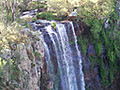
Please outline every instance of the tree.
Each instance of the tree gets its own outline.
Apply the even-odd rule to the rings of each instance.
[[[12,18],[11,22],[15,21],[15,4],[14,0],[12,0]]]
[[[51,11],[57,13],[58,16],[61,16],[67,13],[69,14],[72,10],[73,7],[71,3],[69,2],[67,1],[69,0],[48,0],[47,4],[48,6],[48,11]]]
[[[11,0],[3,0],[1,1],[0,2],[0,9],[1,13],[0,11],[1,19],[1,21],[6,23],[7,25],[8,21],[8,16],[11,10]]]
[[[84,0],[79,0],[79,3],[78,14],[81,18],[82,19],[87,20],[89,18],[102,19],[108,16],[109,16],[110,13],[114,11],[114,6],[115,8],[114,2],[116,1],[110,0],[86,0],[82,1]]]

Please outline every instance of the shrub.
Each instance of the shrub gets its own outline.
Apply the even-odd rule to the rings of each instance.
[[[108,72],[104,65],[103,60],[104,59],[99,59],[100,69],[100,74],[103,85],[105,85],[105,87],[107,87],[109,83],[108,80]]]
[[[31,20],[33,21],[37,21],[37,19],[35,18],[33,19]]]
[[[50,12],[43,12],[36,15],[37,20],[38,19],[42,19],[51,20],[56,20],[61,21],[62,19],[62,17],[57,17],[56,15],[52,15],[54,14]]]
[[[11,11],[8,16],[8,22],[11,22],[12,15]]]
[[[35,57],[39,57],[40,56],[39,52],[35,52]]]
[[[89,41],[87,39],[83,37],[79,37],[78,40],[78,44],[81,46],[81,50],[84,55],[86,55],[86,52],[87,48],[86,43]]]
[[[2,48],[8,48],[9,46],[9,44],[14,43],[14,44],[21,43],[25,42],[27,36],[21,34],[20,31],[23,27],[15,22],[10,25],[8,26],[3,25],[5,24],[0,23],[0,29],[1,27],[0,32],[1,32],[0,37],[0,44]]]
[[[94,66],[96,57],[90,56],[88,56],[92,65],[92,69]]]
[[[55,29],[56,29],[56,23],[54,21],[52,24],[51,22],[51,26]]]
[[[100,43],[96,43],[95,46],[95,51],[98,56],[101,54],[102,50],[102,44]]]
[[[43,19],[50,20],[54,20],[55,19],[55,15],[51,14],[53,13],[47,12],[43,12],[36,15],[37,20],[38,19]]]

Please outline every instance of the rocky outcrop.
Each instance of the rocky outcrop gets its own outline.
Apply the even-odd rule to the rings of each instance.
[[[74,26],[77,37],[78,36],[83,32],[87,30],[88,30],[89,27],[87,26],[85,22],[79,21],[73,21]]]
[[[45,22],[45,24],[41,21],[37,22],[34,22],[34,24],[33,26],[31,25],[32,28],[38,28],[35,30],[37,31],[30,31],[31,30],[27,28],[20,32],[22,33],[28,37],[25,43],[17,44],[16,46],[12,46],[16,48],[17,49],[12,50],[12,54],[9,56],[13,56],[17,59],[15,63],[17,63],[18,67],[18,68],[22,73],[23,74],[19,76],[19,82],[18,84],[21,90],[51,90],[54,88],[59,88],[59,90],[61,90],[60,83],[60,79],[59,75],[57,76],[59,70],[58,66],[54,49],[53,44],[48,34],[44,29],[43,26],[50,25],[50,24]],[[95,55],[96,55],[94,46],[89,43],[87,43],[87,49],[86,53],[87,55],[83,55],[82,53],[82,62],[84,74],[86,89],[87,90],[105,90],[105,88],[101,81],[100,72],[100,66],[98,63],[94,62],[94,66],[93,64],[87,56],[88,55],[94,56]],[[45,56],[45,50],[44,45],[40,37],[40,32],[38,32],[37,30],[44,31],[44,34],[43,32],[45,42],[47,43],[50,50],[51,58],[50,56],[51,61],[53,64],[53,70],[54,74],[52,74],[48,73],[48,67],[46,63]],[[73,28],[71,27],[70,27],[68,22],[65,22],[65,27],[67,30],[68,37],[70,37],[69,40],[70,47],[73,53],[72,54],[74,58],[76,60],[77,52],[75,48],[75,43],[74,38],[72,34],[73,34],[70,30]],[[75,31],[78,36],[82,34],[80,33],[83,32],[88,28],[84,23],[80,22],[79,23],[75,22],[74,21]],[[107,90],[119,90],[119,88],[120,88],[118,83],[119,81],[118,76],[120,75],[115,75],[118,77],[115,77],[114,83],[108,87],[107,86]],[[74,67],[77,69],[75,70],[78,71],[79,66],[77,61],[74,61]],[[77,72],[76,73],[76,77],[79,78],[78,72]],[[103,48],[102,54],[104,55],[104,45]],[[82,24],[81,26],[78,24]],[[79,85],[79,81],[78,79],[78,83]],[[57,84],[55,83],[58,83],[58,86]],[[38,26],[39,23],[39,28]],[[57,77],[57,80],[56,78]],[[55,85],[56,84],[56,87]]]
[[[94,67],[92,64],[93,64],[87,56],[82,54],[82,62],[84,74],[86,86],[86,90],[119,90],[120,89],[119,82],[119,78],[118,80],[119,75],[115,75],[113,84],[112,84],[105,88],[105,86],[103,84],[101,80],[100,71],[100,64],[98,64],[96,60],[94,63]],[[88,54],[93,56],[96,54],[92,52],[95,52],[93,46],[91,47],[89,48],[92,50],[91,54],[88,50],[87,52]]]
[[[51,81],[49,84],[48,79],[45,56],[45,49],[42,41],[40,37],[40,32],[31,31],[29,28],[24,28],[20,33],[24,35],[27,35],[27,38],[23,38],[25,39],[25,42],[23,43],[11,44],[11,47],[15,48],[13,49],[12,49],[8,52],[3,53],[4,55],[4,57],[9,58],[14,61],[13,62],[13,63],[16,67],[15,71],[16,70],[18,70],[14,73],[15,75],[13,76],[15,80],[9,81],[9,87],[8,84],[5,88],[0,86],[0,89],[8,90],[7,88],[9,88],[9,90],[43,90],[47,90],[47,88],[51,88],[51,86],[49,86],[53,83]],[[7,74],[10,75],[6,77],[11,78],[13,78],[12,77],[8,77],[11,75]],[[7,79],[5,83],[7,83],[8,81],[8,79]],[[16,85],[17,85],[17,87],[13,86]],[[9,71],[8,72],[9,74]]]
[[[36,32],[32,33],[34,32],[30,31],[28,30],[30,29],[26,29],[25,28],[24,33],[25,31],[26,30],[26,33],[23,34],[27,34],[28,38],[26,42],[26,43],[19,44],[18,43],[17,48],[13,53],[15,54],[13,55],[17,57],[17,54],[20,54],[18,67],[20,71],[22,71],[23,74],[21,78],[20,79],[20,83],[19,83],[21,90],[40,90],[40,81],[41,75],[42,73],[46,73],[45,66],[44,51],[44,46],[41,40]]]
[[[81,52],[82,58],[82,62],[84,74],[86,89],[87,90],[120,90],[119,81],[119,75],[117,75],[115,74],[114,78],[114,82],[106,87],[104,86],[101,80],[100,71],[100,64],[96,62],[98,62],[98,59],[96,58],[92,58],[93,61],[92,62],[88,56],[97,57],[95,50],[95,49],[94,45],[90,44],[90,42],[88,42],[86,46],[87,46],[86,51],[86,55],[82,54],[82,52]],[[89,30],[89,26],[88,28],[85,24],[82,24],[82,22],[74,22],[75,30],[78,37],[81,35],[85,35],[83,36],[87,37],[87,30]],[[100,57],[102,57],[102,54],[104,58],[106,54],[105,53],[105,48],[103,44],[102,48],[102,52],[100,53],[102,53]],[[106,61],[104,61],[104,64],[108,62]],[[81,51],[81,47],[80,50]]]

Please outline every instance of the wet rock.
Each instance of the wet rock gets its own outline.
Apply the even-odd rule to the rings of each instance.
[[[87,25],[85,25],[87,24],[81,21],[73,21],[74,26],[76,34],[78,37],[83,31],[87,31],[89,29]]]
[[[44,26],[44,24],[37,24],[36,27],[39,28],[43,28]]]
[[[29,18],[33,18],[34,16],[35,15],[27,14],[19,17],[21,18],[19,19]]]
[[[36,10],[31,10],[23,12],[20,16],[20,19],[28,18],[32,18],[38,13],[38,9],[34,9]]]
[[[88,47],[87,51],[88,49],[87,54],[90,55],[96,55],[94,46],[92,45],[88,46]]]

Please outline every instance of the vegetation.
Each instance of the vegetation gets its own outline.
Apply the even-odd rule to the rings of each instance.
[[[57,16],[61,16],[67,14],[65,13],[70,13],[72,10],[73,6],[71,5],[72,4],[67,1],[69,0],[48,0],[47,4],[48,2],[48,10],[52,12],[56,12],[57,14]]]
[[[36,9],[43,9],[43,11],[35,15],[36,16],[31,19],[33,21],[37,21],[37,19],[54,20],[63,20],[73,11],[77,8],[77,13],[78,11],[77,18],[76,16],[78,22],[80,20],[86,23],[89,28],[89,30],[84,31],[78,38],[78,43],[81,47],[81,50],[84,55],[88,56],[92,65],[92,68],[94,68],[94,64],[97,63],[100,65],[100,74],[101,80],[104,86],[106,87],[112,84],[116,73],[120,73],[119,68],[120,70],[120,24],[118,24],[119,18],[120,20],[118,12],[119,12],[117,2],[119,0],[66,0],[51,0],[43,1],[39,0],[35,1],[29,0],[2,0],[0,3],[0,55],[0,89],[4,90],[5,88],[4,87],[8,85],[10,85],[17,88],[18,87],[15,83],[13,86],[12,82],[19,82],[18,78],[21,72],[18,69],[18,65],[14,62],[16,62],[18,57],[9,57],[11,58],[6,57],[6,53],[10,52],[10,54],[12,50],[16,51],[16,45],[22,43],[26,42],[26,36],[20,33],[22,28],[25,27],[30,27],[28,23],[31,20],[25,19],[21,20],[20,18],[20,14],[24,11]],[[94,46],[95,48],[95,52],[96,54],[92,56],[87,55],[87,46],[88,42]],[[51,23],[51,25],[55,30],[56,28],[56,23]],[[39,52],[35,52],[35,57],[39,56]],[[102,52],[104,46],[105,47],[105,51],[103,54]],[[34,67],[36,65],[33,63],[30,64]],[[58,85],[58,81],[55,82],[57,83],[55,87],[59,86]],[[75,42],[70,42],[71,45],[75,44],[73,43]],[[18,74],[18,77],[14,75],[14,74]],[[7,87],[8,90],[8,88],[13,89],[12,87]],[[87,35],[83,34],[87,32]],[[54,78],[58,79],[57,77]],[[104,58],[103,56],[104,53]]]
[[[7,27],[6,26],[5,24],[1,23],[0,24],[0,29],[1,27],[0,34],[0,89],[2,90],[6,89],[10,89],[19,88],[19,87],[18,83],[20,82],[19,79],[21,75],[21,72],[18,67],[18,63],[16,63],[20,61],[20,57],[19,59],[20,56],[19,53],[16,52],[16,56],[13,56],[9,57],[6,55],[13,54],[11,51],[12,50],[14,50],[15,52],[16,48],[17,44],[18,44],[22,43],[26,41],[26,36],[22,35],[19,30],[21,30],[22,26],[19,25],[14,22],[15,23],[13,23]]]
[[[36,58],[40,56],[41,55],[37,52],[35,52],[35,56]]]
[[[55,13],[50,12],[43,12],[38,14],[37,13],[36,18],[39,19],[52,20],[58,20],[58,21],[62,19],[61,17],[57,17],[57,16],[53,14]]]
[[[52,24],[51,22],[51,26],[55,29],[56,29],[56,23],[54,21]]]
[[[93,69],[96,61],[94,60],[96,60],[96,56],[89,56],[91,55],[88,56],[92,65],[92,67]]]
[[[98,56],[101,54],[102,50],[102,48],[103,48],[101,43],[96,43],[95,46],[95,51]]]
[[[102,82],[105,86],[105,89],[107,87],[109,83],[108,80],[108,72],[104,65],[103,60],[104,59],[100,59],[99,61],[100,67],[100,74]]]
[[[82,53],[85,55],[86,55],[87,48],[86,44],[87,45],[88,40],[84,37],[78,37],[78,44],[80,44]]]
[[[41,13],[36,15],[36,18],[39,19],[40,19],[53,20],[54,20],[55,16],[50,12],[43,12]]]
[[[19,83],[19,78],[21,74],[20,70],[18,68],[17,64],[13,63],[16,61],[13,59],[8,59],[1,57],[0,58],[0,89],[2,90],[6,89],[10,89],[19,88],[18,84],[16,83]]]
[[[83,36],[87,38],[90,43],[94,45],[96,54],[97,55],[89,56],[89,58],[92,64],[92,68],[94,67],[94,63],[97,62],[99,65],[100,63],[100,74],[103,85],[106,87],[112,84],[114,80],[114,76],[119,66],[119,59],[120,59],[118,55],[116,55],[119,54],[120,56],[119,52],[120,48],[119,45],[120,39],[119,35],[120,35],[119,27],[117,23],[118,19],[119,19],[118,14],[118,9],[116,1],[107,1],[109,0],[98,2],[92,2],[92,0],[88,1],[90,2],[85,2],[88,0],[85,0],[83,5],[82,6],[84,7],[79,7],[78,11],[79,19],[85,22],[89,27],[89,31],[85,31],[82,33],[86,33],[85,32],[89,35],[80,34]],[[78,42],[81,46],[82,53],[85,54],[86,46],[85,40],[82,37],[82,40],[78,38]],[[105,47],[105,56],[103,60],[102,51],[104,45]],[[108,19],[108,26],[106,27],[105,28],[105,24]],[[97,58],[92,58],[93,56],[97,56]],[[99,61],[99,62],[96,61],[98,57]],[[105,8],[104,6],[105,4]],[[82,41],[83,40],[85,41]],[[116,53],[117,51],[117,54]],[[105,63],[106,62],[108,63]]]

